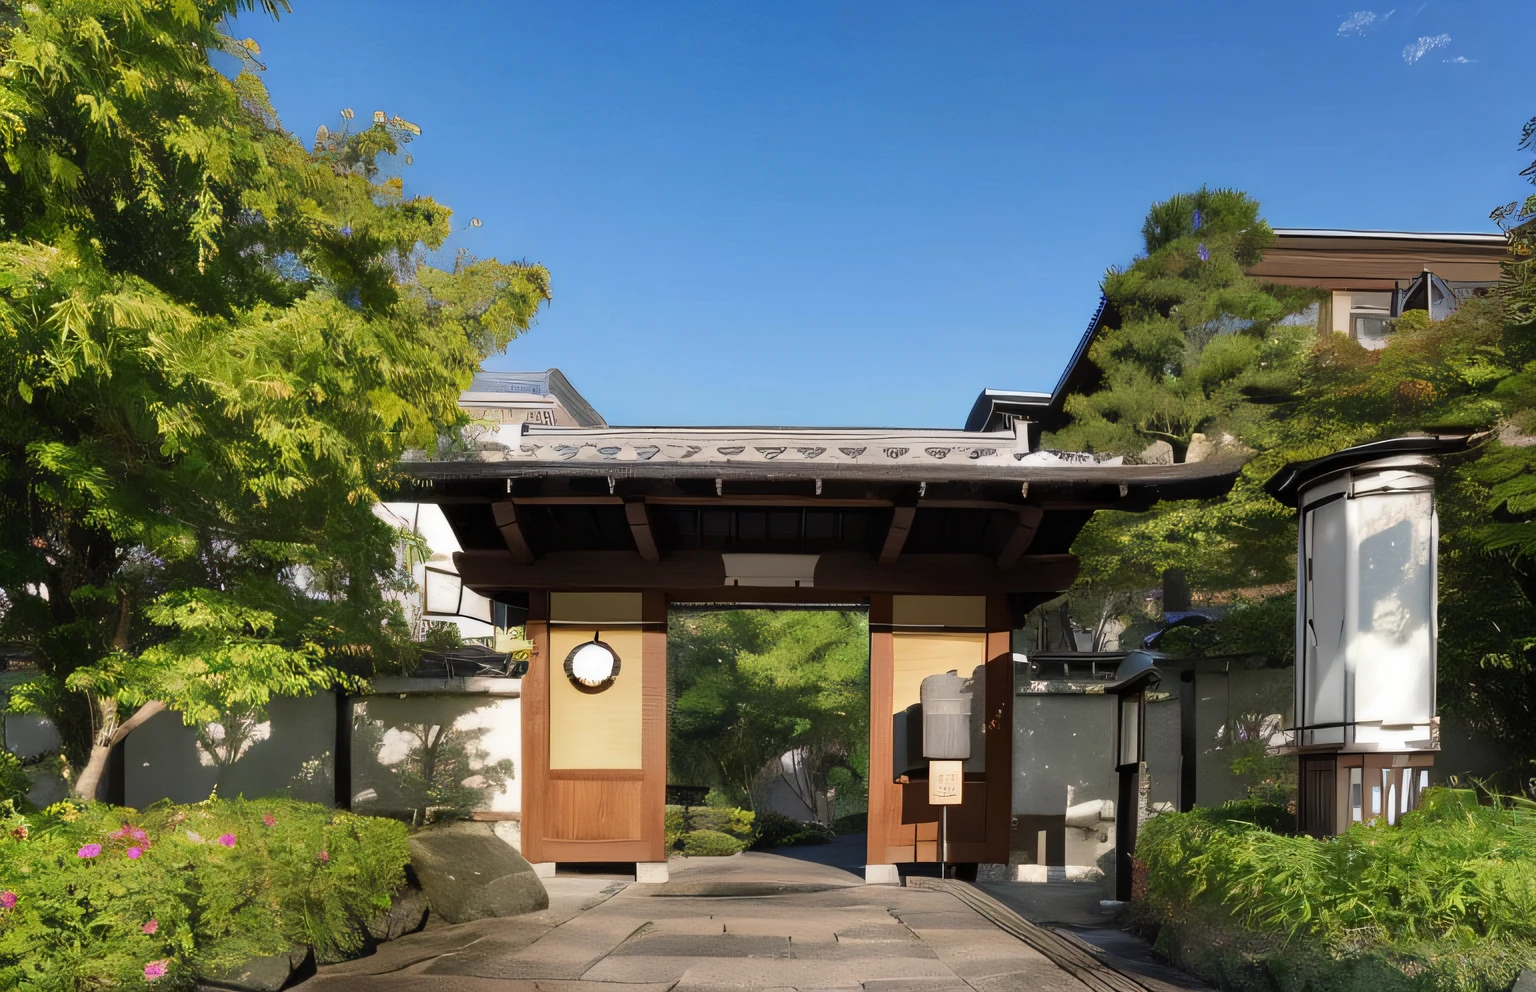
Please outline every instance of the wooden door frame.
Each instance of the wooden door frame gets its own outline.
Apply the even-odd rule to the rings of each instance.
[[[550,784],[556,780],[614,778],[615,771],[550,770],[550,680],[559,660],[550,657],[549,591],[530,590],[526,633],[533,646],[534,663],[522,681],[522,809],[521,813],[522,853],[529,862],[658,862],[666,860],[664,819],[667,770],[667,618],[674,601],[707,601],[692,589],[681,595],[652,590],[642,592],[642,769],[621,776],[641,783],[639,838],[575,841],[548,837],[553,814]],[[892,708],[894,668],[893,597],[889,592],[868,595],[870,700],[867,864],[914,863],[936,840],[937,809],[906,790],[926,790],[926,783],[898,784],[892,780]],[[986,597],[986,772],[983,781],[966,783],[967,802],[985,803],[984,841],[951,841],[950,862],[1006,863],[1009,855],[1012,787],[1013,699],[1012,622],[1004,594]],[[751,589],[752,600],[792,609],[819,601],[846,601],[848,596],[802,590]],[[920,814],[904,817],[903,807],[915,805]],[[724,607],[736,596],[719,596]]]

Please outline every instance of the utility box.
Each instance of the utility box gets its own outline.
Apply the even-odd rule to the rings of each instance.
[[[922,745],[924,757],[930,760],[965,760],[971,756],[971,716],[972,694],[969,683],[952,670],[945,673],[927,677],[921,682],[920,691],[922,718]]]
[[[1438,526],[1434,498],[1435,455],[1465,448],[1466,438],[1408,437],[1358,446],[1319,459],[1287,466],[1266,484],[1272,496],[1300,509],[1297,572],[1297,629],[1293,748],[1299,759],[1298,825],[1316,836],[1337,835],[1353,823],[1381,818],[1389,822],[1416,806],[1439,744],[1436,711],[1437,563]]]

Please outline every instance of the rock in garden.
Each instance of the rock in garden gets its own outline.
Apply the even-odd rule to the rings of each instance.
[[[208,990],[235,990],[239,992],[279,992],[299,970],[304,969],[312,971],[309,947],[295,947],[290,952],[254,958],[235,968],[201,977],[197,988]]]
[[[512,916],[548,908],[548,894],[529,863],[514,849],[494,833],[490,824],[468,821],[455,821],[432,825],[410,836],[411,865],[435,918],[448,923],[461,923],[483,918]]]
[[[418,931],[424,926],[428,910],[428,901],[424,891],[414,882],[394,895],[389,909],[381,911],[367,922],[367,931],[375,941],[384,942]]]

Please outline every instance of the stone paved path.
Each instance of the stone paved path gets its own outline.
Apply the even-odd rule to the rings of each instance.
[[[515,918],[436,927],[383,946],[373,956],[325,968],[299,987],[307,992],[390,992],[422,989],[437,992],[723,992],[727,990],[858,990],[868,992],[1085,992],[1085,986],[1034,950],[987,921],[948,893],[869,884],[843,870],[763,853],[749,852],[729,858],[673,860],[671,881],[663,885],[642,885],[608,878],[562,877],[549,880],[550,910]]]

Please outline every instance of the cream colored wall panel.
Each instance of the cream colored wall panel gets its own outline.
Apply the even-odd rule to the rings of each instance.
[[[551,594],[550,618],[555,623],[579,622],[595,624],[614,623],[636,623],[642,620],[642,593],[601,592],[594,593],[556,592]]]
[[[922,633],[897,631],[893,635],[894,676],[892,706],[892,714],[904,712],[907,707],[920,702],[920,687],[922,680],[928,676],[954,670],[963,678],[972,678],[977,667],[986,663],[986,635],[982,633]]]
[[[550,731],[549,765],[551,769],[641,769],[642,763],[642,633],[637,629],[601,629],[602,640],[613,648],[620,660],[620,670],[614,682],[601,692],[589,693],[577,689],[564,674],[564,660],[572,649],[593,638],[599,627],[552,627],[550,632],[549,683]],[[637,619],[640,595],[634,595]]]
[[[893,597],[893,624],[900,626],[981,627],[986,626],[986,598],[982,596],[908,596],[898,595]]]
[[[1351,333],[1351,311],[1353,303],[1352,294],[1334,291],[1332,295],[1332,322],[1334,332],[1347,334]]]

